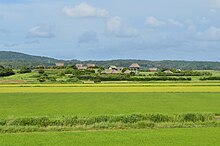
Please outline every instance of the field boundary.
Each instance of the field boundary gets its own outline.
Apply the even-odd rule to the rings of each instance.
[[[220,123],[215,114],[206,114],[189,113],[185,114],[168,115],[162,114],[136,114],[124,115],[106,116],[108,115],[98,116],[87,117],[69,116],[65,117],[65,116],[53,118],[47,117],[32,117],[10,118],[0,119],[0,133],[8,133],[29,132],[41,132],[58,131],[56,132],[63,131],[81,131],[100,130],[98,131],[105,130],[113,130],[120,129],[118,130],[135,129],[150,129],[173,128],[187,128],[210,127],[220,127]]]
[[[220,86],[171,86],[167,86],[159,87],[161,86],[143,87],[144,86],[136,87],[85,87],[58,87],[6,87],[2,86],[4,87],[0,87],[0,93],[79,93],[84,92],[82,93],[88,92],[86,93],[106,92],[106,93],[110,92],[114,92],[118,93],[122,92],[135,93],[161,93],[220,93]]]

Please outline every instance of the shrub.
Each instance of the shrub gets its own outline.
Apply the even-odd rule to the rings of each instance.
[[[25,66],[21,68],[19,72],[20,73],[22,74],[27,73],[31,73],[31,69],[29,67]]]
[[[71,82],[72,83],[81,81],[77,78],[75,77],[74,77],[67,79],[66,82]]]
[[[94,79],[94,83],[101,83],[101,79]]]
[[[130,76],[135,76],[135,72],[130,72]]]
[[[44,77],[39,77],[37,80],[40,82],[45,82],[46,80],[46,78]]]
[[[83,75],[75,76],[81,80],[88,80],[97,81],[95,80],[102,81],[189,81],[193,80],[189,77],[189,78],[178,77],[180,78],[174,77],[131,77],[128,75],[122,75],[118,74],[120,75],[101,75],[99,76],[95,75],[97,76],[91,75]]]
[[[64,71],[65,73],[66,74],[73,74],[74,70],[72,68],[68,68]]]
[[[168,115],[156,114],[152,114],[154,115],[150,115],[149,118],[150,121],[158,123],[159,122],[167,122],[171,120],[171,117],[167,116]]]
[[[0,76],[7,76],[14,75],[15,74],[13,70],[9,68],[0,68]]]
[[[212,76],[212,73],[205,71],[201,72],[195,71],[178,71],[174,69],[168,69],[170,70],[174,73],[170,73],[160,72],[153,74],[156,76]],[[163,69],[162,71],[164,71]]]
[[[39,69],[38,73],[40,74],[44,74],[45,73],[44,69]]]
[[[134,128],[140,129],[149,128],[154,128],[155,127],[155,123],[147,121],[141,121],[137,122],[134,126]]]
[[[200,78],[201,81],[210,80],[220,80],[220,77],[203,77],[205,78]]]
[[[56,77],[50,77],[52,76],[48,77],[48,80],[52,82],[55,82],[56,81]]]
[[[214,115],[210,114],[201,114],[187,113],[189,114],[185,114],[184,113],[183,118],[182,120],[188,122],[200,122],[201,121],[202,122],[214,119]]]

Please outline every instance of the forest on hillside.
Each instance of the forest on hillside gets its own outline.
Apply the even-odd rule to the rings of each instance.
[[[96,61],[95,60],[89,61],[82,61],[74,59],[72,60],[61,60],[53,58],[38,56],[29,55],[21,53],[16,52],[4,51],[0,51],[0,65],[11,68],[20,68],[24,66],[29,66],[27,67],[36,66],[53,66],[58,62],[64,62],[66,66],[67,65],[73,65],[79,63],[85,64],[90,63],[96,64],[98,66],[108,67],[110,65],[115,65],[121,67],[128,67],[133,63],[138,63],[141,67],[141,69],[147,69],[153,67],[155,67],[159,69],[168,68],[173,68],[185,70],[220,70],[220,62],[197,61],[177,61],[173,60],[173,61],[169,60],[159,61],[139,60],[129,59],[121,60],[123,59],[116,60]]]

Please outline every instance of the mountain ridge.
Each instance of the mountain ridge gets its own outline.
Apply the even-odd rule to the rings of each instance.
[[[211,61],[194,61],[174,60],[169,60],[155,61],[136,59],[124,59],[106,60],[98,61],[94,60],[82,61],[74,59],[70,60],[58,59],[51,57],[39,56],[35,55],[31,55],[19,52],[7,51],[0,51],[0,65],[1,65],[13,68],[18,68],[24,66],[39,66],[37,65],[51,66],[55,65],[55,63],[59,62],[63,62],[67,65],[72,65],[78,63],[86,64],[87,63],[93,63],[102,66],[106,67],[110,65],[113,65],[127,67],[134,62],[140,64],[140,67],[141,65],[143,69],[151,68],[149,67],[166,68],[176,68],[183,69],[204,70],[220,70],[220,62],[216,61],[217,62]]]

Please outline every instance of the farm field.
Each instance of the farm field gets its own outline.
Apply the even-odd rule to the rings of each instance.
[[[165,114],[182,113],[186,113],[190,112],[197,113],[220,113],[220,93],[40,93],[6,93],[4,94],[0,94],[0,117],[7,117],[14,116],[12,117],[29,116],[50,116],[75,115],[83,116],[98,115],[116,115],[121,114],[144,113],[161,113]]]
[[[220,111],[220,84],[216,82],[210,83],[159,83],[137,84],[41,84],[4,84],[0,85],[0,145],[8,146],[39,145],[112,145],[169,145],[173,146],[185,144],[188,145],[198,145],[202,146],[210,145],[217,146],[220,142],[218,138],[220,136],[219,129],[220,124],[218,120]],[[75,115],[79,118],[74,120],[79,122],[84,120],[86,124],[80,123],[73,125],[61,126]],[[153,118],[141,119],[140,116],[145,116],[152,115]],[[166,116],[173,118],[174,121],[170,120],[166,122]],[[155,117],[159,117],[160,122],[153,122]],[[53,125],[54,120],[58,122],[57,125]],[[105,122],[106,115],[109,121]],[[118,122],[109,122],[114,119]],[[131,122],[135,117],[137,121]],[[126,119],[131,120],[127,124]],[[102,121],[92,121],[98,119]],[[49,124],[47,127],[43,124]],[[75,123],[73,118],[72,124]],[[194,117],[196,121],[193,123]],[[181,121],[182,118],[186,120]],[[34,123],[41,121],[40,123]]]
[[[96,146],[99,145],[110,146],[117,145],[132,146],[136,145],[140,146],[144,146],[148,145],[153,146],[183,146],[181,145],[188,146],[219,146],[220,141],[219,136],[220,138],[220,128],[188,128],[184,129],[170,129],[148,130],[127,130],[121,131],[123,130],[115,131],[97,131],[75,132],[64,132],[30,133],[3,134],[0,134],[0,145],[9,146],[22,146],[26,145],[31,146],[39,145],[50,146],[59,146],[64,145],[73,146],[78,145],[76,146],[92,145]]]
[[[220,26],[219,22],[220,12],[220,0],[210,0],[178,1],[170,0],[164,1],[136,0],[52,0],[0,0],[0,114],[0,146],[220,146]]]
[[[88,92],[139,92],[190,92],[216,92],[220,92],[220,84],[218,83],[180,83],[176,84],[172,83],[163,84],[161,83],[156,84],[150,83],[152,84],[94,84],[96,85],[90,84],[75,84],[77,85],[71,84],[45,84],[41,85],[37,84],[30,85],[32,84],[23,84],[5,85],[1,85],[0,92],[1,93],[67,93]]]

